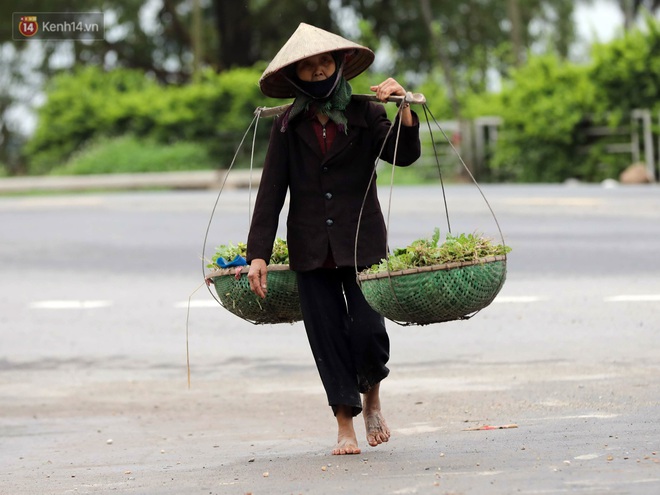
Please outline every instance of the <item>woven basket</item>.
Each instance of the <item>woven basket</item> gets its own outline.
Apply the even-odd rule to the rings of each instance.
[[[383,272],[375,274],[360,274],[358,278],[363,294],[371,306],[386,318],[401,324],[413,324],[422,325],[464,319],[468,318],[491,303],[499,292],[506,278],[506,256],[494,256],[471,262],[458,262],[393,272]]]
[[[246,267],[238,280],[235,277],[235,268],[217,270],[209,274],[206,278],[212,280],[221,303],[227,310],[245,320],[257,324],[293,323],[302,320],[296,277],[295,273],[290,270],[288,265],[269,265],[267,278],[268,286],[266,299],[261,299],[250,290]]]

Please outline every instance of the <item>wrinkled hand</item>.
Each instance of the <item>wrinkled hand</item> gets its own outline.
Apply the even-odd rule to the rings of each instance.
[[[376,97],[380,100],[384,102],[391,96],[406,96],[406,91],[401,84],[399,84],[394,78],[389,78],[375,86],[371,86],[370,90],[376,93]],[[401,122],[404,126],[412,126],[414,123],[409,104],[406,103],[400,108]]]
[[[251,262],[248,274],[248,278],[251,290],[259,297],[263,299],[266,297],[267,291],[267,263],[262,259],[253,259]]]
[[[376,93],[377,98],[382,101],[386,101],[388,97],[393,95],[398,96],[405,96],[406,92],[404,88],[393,78],[389,78],[375,86],[371,86],[370,90]]]

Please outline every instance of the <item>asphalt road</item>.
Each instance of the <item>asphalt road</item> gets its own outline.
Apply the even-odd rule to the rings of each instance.
[[[417,327],[389,326],[392,344],[391,375],[382,385],[383,408],[394,435],[389,443],[374,449],[362,442],[363,454],[344,458],[328,455],[337,434],[300,325],[252,326],[219,307],[203,285],[202,247],[207,226],[211,226],[204,255],[209,257],[217,244],[245,240],[249,216],[247,189],[223,192],[212,217],[216,191],[119,193],[0,197],[0,495],[92,493],[163,494],[414,494],[660,494],[660,189],[656,186],[499,186],[482,187],[511,251],[506,284],[495,302],[470,320]],[[390,244],[398,247],[447,227],[440,187],[413,188],[383,189],[380,200],[389,217]],[[500,235],[484,201],[474,185],[447,186],[451,231]],[[191,387],[187,384],[186,345],[190,351]],[[466,431],[484,425],[516,428]]]

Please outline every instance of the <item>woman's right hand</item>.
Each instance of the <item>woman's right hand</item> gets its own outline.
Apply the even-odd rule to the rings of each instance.
[[[267,289],[267,265],[264,259],[253,259],[251,262],[248,274],[248,278],[251,290],[259,297],[263,299],[266,297]]]

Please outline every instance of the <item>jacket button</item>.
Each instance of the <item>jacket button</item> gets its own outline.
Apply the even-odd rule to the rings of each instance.
[[[328,192],[326,193],[325,194],[325,198],[328,200],[332,199],[333,196],[332,193]]]
[[[328,171],[328,167],[327,166],[323,166],[322,168],[322,172],[324,172],[324,173]]]
[[[332,219],[327,219],[326,221],[326,225],[328,226],[332,226],[334,222],[333,221]]]

